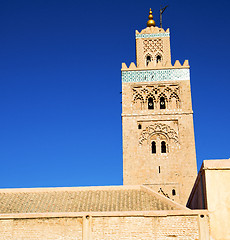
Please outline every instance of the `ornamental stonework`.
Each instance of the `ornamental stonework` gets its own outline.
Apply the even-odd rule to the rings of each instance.
[[[144,52],[163,52],[163,44],[162,39],[158,38],[159,39],[150,40],[152,39],[145,39],[143,42],[144,48]]]
[[[178,85],[139,85],[141,86],[136,86],[132,88],[133,102],[135,108],[135,105],[141,103],[141,106],[147,105],[147,102],[150,97],[153,99],[154,103],[156,106],[160,102],[160,98],[163,96],[167,104],[167,108],[170,109],[181,108],[180,91],[180,86]],[[144,106],[142,109],[136,109],[139,110],[144,110]]]
[[[139,138],[139,144],[142,145],[144,141],[146,141],[152,136],[156,134],[161,134],[165,136],[168,140],[172,140],[176,143],[178,144],[179,143],[179,139],[178,134],[175,130],[168,125],[167,124],[159,123],[155,123],[145,128],[142,132],[140,137]]]

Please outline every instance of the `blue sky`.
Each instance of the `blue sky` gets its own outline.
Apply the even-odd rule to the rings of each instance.
[[[0,157],[1,165],[0,188],[16,187],[77,186],[122,184],[122,149],[121,126],[121,63],[126,62],[128,66],[135,58],[135,30],[142,30],[146,25],[149,8],[153,9],[154,19],[159,27],[159,4],[169,4],[169,8],[165,11],[163,18],[163,28],[170,28],[171,40],[172,61],[189,59],[191,67],[191,80],[197,159],[199,168],[203,159],[230,158],[229,138],[230,130],[229,91],[230,87],[229,68],[230,38],[229,27],[230,23],[229,12],[230,3],[226,0],[214,1],[184,1],[180,0],[156,1],[116,1],[32,0],[9,0],[0,2],[0,116]]]

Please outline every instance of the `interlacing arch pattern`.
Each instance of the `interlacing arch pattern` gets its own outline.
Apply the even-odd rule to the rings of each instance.
[[[167,139],[168,140],[172,140],[176,143],[179,143],[179,140],[177,132],[168,125],[161,123],[158,123],[151,125],[145,128],[142,132],[139,139],[139,144],[141,144],[142,145],[144,141],[146,141],[155,134],[160,134],[164,135]]]
[[[147,102],[150,97],[153,98],[153,101],[156,102],[155,95],[154,97],[153,93],[149,93],[145,98],[145,102]]]
[[[164,93],[167,94],[169,97],[169,93],[170,95],[173,91],[172,90],[172,87],[171,89],[168,85],[166,88],[165,86]],[[175,90],[174,91],[175,93]]]
[[[172,98],[176,98],[179,102],[180,101],[179,96],[178,97],[177,93],[174,92],[170,95],[169,100],[170,102]]]
[[[162,39],[158,38],[159,39],[150,40],[152,39],[147,39],[143,41],[144,48],[144,52],[162,52],[163,54],[163,46]]]
[[[144,99],[142,95],[138,93],[137,93],[134,98],[134,102],[136,102],[138,99],[142,101],[143,103],[144,101]]]
[[[133,101],[134,105],[138,100],[140,100],[142,104],[146,106],[145,110],[146,108],[147,110],[147,104],[150,97],[153,99],[155,105],[158,106],[162,97],[164,98],[166,105],[166,109],[168,109],[179,108],[181,104],[180,105],[181,101],[179,97],[180,91],[180,87],[177,85],[154,85],[150,86],[141,86],[133,87]],[[176,100],[176,107],[172,104],[172,100],[173,98],[175,102]]]
[[[168,100],[167,95],[161,92],[162,93],[158,94],[157,99],[159,102],[160,98],[164,97],[166,102],[168,102]]]

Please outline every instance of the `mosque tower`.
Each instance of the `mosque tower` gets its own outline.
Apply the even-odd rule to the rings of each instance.
[[[122,116],[123,138],[123,185],[147,185],[157,192],[159,192],[180,203],[185,204],[188,198],[197,174],[192,105],[191,100],[190,77],[190,68],[187,60],[181,65],[178,59],[173,66],[171,62],[170,37],[169,29],[165,30],[155,26],[151,9],[150,8],[149,19],[147,23],[147,27],[140,32],[136,31],[136,63],[131,63],[129,67],[122,63]]]

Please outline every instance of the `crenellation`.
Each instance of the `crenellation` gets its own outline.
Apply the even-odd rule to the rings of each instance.
[[[181,64],[179,60],[176,60],[174,64],[175,69],[176,68],[180,68],[181,66]]]
[[[129,70],[135,70],[137,68],[134,62],[131,62],[130,67],[129,65]]]
[[[150,33],[148,34],[153,33],[169,33],[169,27],[166,31],[162,28],[161,28],[154,26],[156,27],[150,26],[152,27],[148,27],[142,30],[140,31],[142,32],[138,32],[138,30],[136,30],[136,34],[146,34]]]
[[[187,60],[185,60],[183,64],[184,67],[189,67],[189,61]]]
[[[170,69],[188,69],[190,68],[188,60],[185,60],[182,66],[179,60],[176,60],[173,66],[170,62],[166,61],[166,62],[153,63],[155,62],[150,62],[148,66],[145,66],[143,62],[141,62],[139,66],[135,66],[137,65],[133,62],[131,62],[129,67],[127,67],[126,63],[122,63],[122,66],[121,71],[128,71],[132,70],[136,71],[145,70],[149,70]]]
[[[125,64],[127,63],[122,63],[122,68],[123,70],[128,69],[127,65]]]

